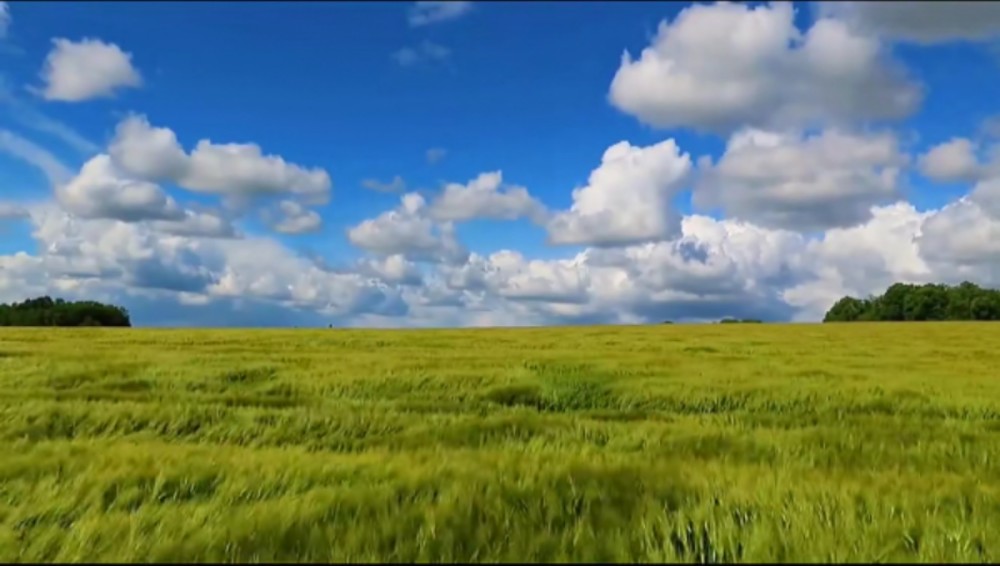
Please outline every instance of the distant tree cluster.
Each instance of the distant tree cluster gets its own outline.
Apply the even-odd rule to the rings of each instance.
[[[107,305],[92,301],[71,302],[60,299],[53,299],[47,296],[10,304],[0,304],[0,326],[54,326],[67,327],[88,326],[131,327],[128,311],[122,307]]]
[[[722,319],[716,322],[723,324],[751,323],[761,323],[764,321],[757,319],[741,319],[728,317]],[[660,324],[675,324],[670,320],[665,320]]]
[[[982,288],[970,282],[964,282],[956,286],[937,284],[918,285],[897,283],[889,287],[884,294],[864,299],[845,297],[836,302],[825,315],[824,322],[881,321],[1000,320],[1000,291]]]

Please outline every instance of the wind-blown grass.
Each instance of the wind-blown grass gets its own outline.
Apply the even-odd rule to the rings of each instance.
[[[857,325],[734,325],[442,331],[185,331],[82,329],[1,330],[0,346],[0,561],[762,561],[845,561],[996,562],[1000,552],[1000,325],[979,323]]]

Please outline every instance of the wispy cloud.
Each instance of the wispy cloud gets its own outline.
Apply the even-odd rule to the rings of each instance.
[[[418,27],[456,19],[468,13],[472,8],[472,2],[464,1],[418,1],[411,9],[408,16],[409,22],[412,27]]]
[[[6,2],[0,1],[0,40],[6,37],[12,20],[8,3]]]
[[[15,118],[24,126],[45,134],[53,136],[79,152],[89,156],[99,151],[98,146],[88,140],[68,126],[26,106],[22,106],[16,114]]]
[[[1000,115],[992,116],[983,121],[980,128],[981,134],[992,138],[1000,138]]]
[[[426,151],[426,158],[429,164],[435,164],[441,161],[447,154],[447,150],[443,148],[431,148]]]
[[[9,118],[30,129],[52,136],[77,151],[88,157],[99,152],[99,147],[65,124],[46,115],[14,96],[12,92],[0,77],[0,107]]]
[[[361,182],[362,186],[373,191],[389,193],[402,193],[406,188],[405,182],[401,176],[397,175],[389,182],[382,182],[376,179],[366,179]]]
[[[70,180],[73,176],[72,171],[67,167],[49,151],[26,139],[8,130],[0,129],[0,151],[5,152],[34,166],[43,172],[53,186],[59,186]]]
[[[450,56],[451,52],[448,48],[425,40],[416,46],[412,47],[405,47],[393,53],[392,57],[400,66],[412,66],[424,62],[444,61]]]
[[[29,216],[27,209],[21,206],[10,203],[0,202],[0,220],[15,219],[24,218]]]

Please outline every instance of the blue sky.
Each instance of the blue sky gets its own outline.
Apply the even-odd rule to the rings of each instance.
[[[10,3],[4,5],[0,37],[0,300],[15,300],[34,293],[98,296],[132,306],[141,324],[288,324],[287,320],[380,326],[636,322],[667,316],[685,321],[749,313],[775,319],[814,320],[840,295],[877,292],[891,281],[972,279],[995,285],[997,251],[970,243],[996,232],[995,142],[1000,13],[994,4],[952,2],[950,7],[872,3],[730,5],[639,2],[545,3],[265,3]],[[201,140],[215,144],[254,144],[259,156],[200,161],[192,156]],[[140,133],[170,129],[187,161],[174,167]],[[278,229],[281,200],[319,217],[294,229]],[[395,208],[413,191],[425,204],[411,215],[358,228]],[[177,219],[197,212],[233,228],[194,234]],[[393,192],[366,189],[366,180],[388,183],[398,175],[406,189]],[[262,167],[275,176],[263,188],[239,173]],[[503,181],[474,192],[469,181],[499,170]],[[624,140],[632,153],[601,162],[605,151]],[[149,274],[192,283],[183,293]],[[462,185],[448,204],[440,198],[448,183]],[[679,251],[693,246],[705,251],[695,260]],[[524,196],[498,201],[515,187],[524,187]],[[971,235],[950,230],[956,218]],[[52,179],[53,161],[67,178]],[[139,134],[122,136],[125,122]],[[307,170],[326,177],[304,181]],[[574,188],[590,193],[574,201]]]

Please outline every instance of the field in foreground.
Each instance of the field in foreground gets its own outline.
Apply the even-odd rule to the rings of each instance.
[[[0,330],[0,561],[610,561],[998,561],[1000,553],[1000,324],[858,324],[843,325],[733,325],[446,331],[173,331],[89,329]]]

